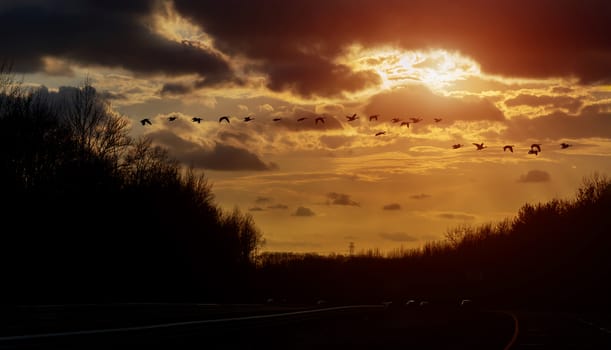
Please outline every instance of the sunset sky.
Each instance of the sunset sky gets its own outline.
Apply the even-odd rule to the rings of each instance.
[[[351,241],[357,250],[409,248],[442,238],[447,230],[465,224],[476,226],[514,216],[523,204],[543,202],[555,198],[572,198],[584,177],[596,172],[611,176],[611,1],[520,0],[480,1],[293,0],[155,1],[5,0],[0,3],[0,60],[12,62],[13,71],[26,86],[42,86],[59,93],[62,87],[78,86],[88,77],[96,89],[110,99],[113,109],[130,120],[133,137],[147,136],[184,164],[204,172],[210,182],[218,204],[229,210],[236,206],[252,215],[266,240],[264,251],[347,253]],[[532,143],[542,144],[540,154],[528,154]],[[390,121],[395,118],[410,122],[409,127]],[[219,123],[219,116],[230,115],[230,123]],[[150,118],[152,125],[140,125],[141,118]],[[502,150],[505,145],[514,145],[514,153]],[[479,150],[472,144],[483,142],[486,148]],[[192,122],[193,116],[202,118],[201,124]],[[316,117],[324,117],[325,123],[315,123]],[[563,141],[572,146],[562,150]],[[414,124],[409,118],[423,118]],[[347,121],[355,113],[359,119]]]

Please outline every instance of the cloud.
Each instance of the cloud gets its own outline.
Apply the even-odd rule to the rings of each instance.
[[[350,195],[346,194],[333,192],[330,192],[326,194],[327,200],[327,204],[332,205],[338,205],[355,206],[359,206],[361,205],[357,202],[350,199]]]
[[[567,114],[563,112],[556,112],[535,118],[523,117],[515,117],[506,123],[507,128],[504,134],[511,139],[521,139],[528,138],[540,140],[546,138],[554,139],[598,137],[605,138],[609,137],[609,130],[611,130],[611,104],[598,104],[584,107],[579,114],[575,116]],[[544,149],[546,145],[541,146]]]
[[[396,232],[394,233],[380,233],[379,236],[384,239],[396,242],[409,242],[418,241],[418,239],[414,237],[413,236],[403,232]]]
[[[263,104],[258,106],[259,111],[266,112],[273,112],[274,110],[273,106],[272,106],[269,104]]]
[[[476,219],[476,217],[472,215],[463,214],[457,213],[442,213],[437,215],[437,217],[444,219],[455,220],[463,220],[468,221]]]
[[[295,216],[306,217],[315,216],[315,213],[310,209],[306,207],[301,207],[301,206],[296,209],[296,211],[291,215]]]
[[[260,196],[255,199],[255,203],[260,204],[268,203],[272,201],[272,198],[270,197],[266,197]]]
[[[583,106],[583,101],[577,98],[566,96],[559,96],[539,95],[541,96],[526,94],[521,94],[516,97],[509,99],[504,102],[506,106],[510,107],[521,106],[531,106],[533,107],[546,106],[565,109],[571,113],[575,113]]]
[[[551,181],[551,179],[550,175],[546,171],[538,170],[532,170],[527,173],[528,174],[522,175],[521,175],[519,179],[516,181],[523,183],[532,183],[547,182]]]
[[[272,170],[278,167],[273,163],[265,163],[255,154],[245,149],[232,146],[216,142],[212,147],[205,147],[200,144],[183,139],[171,132],[166,130],[149,133],[148,135],[155,144],[161,145],[168,149],[171,155],[184,164],[193,166],[197,168],[226,171],[254,170],[257,171]]]
[[[507,0],[489,2],[474,0],[455,2],[434,0],[423,2],[399,1],[385,2],[360,0],[357,7],[350,1],[337,0],[321,2],[304,0],[290,1],[250,1],[196,2],[185,0],[176,0],[177,10],[206,29],[223,51],[232,54],[240,54],[260,61],[259,69],[269,74],[271,88],[291,88],[304,93],[318,91],[322,93],[357,87],[372,78],[346,70],[334,60],[347,45],[357,43],[365,47],[395,45],[408,49],[420,49],[433,46],[460,52],[475,59],[485,72],[508,76],[533,77],[577,77],[583,82],[611,80],[611,40],[603,23],[611,23],[610,5],[604,1],[587,1],[579,4],[569,1],[544,0],[531,2]]]
[[[411,195],[409,198],[413,199],[418,200],[426,199],[431,197],[431,195],[426,194],[422,193],[421,194]]]
[[[77,1],[61,0],[50,3],[35,1],[9,1],[0,5],[0,32],[13,34],[3,37],[4,58],[14,63],[14,70],[18,72],[37,72],[45,70],[45,58],[49,57],[74,64],[123,68],[133,72],[144,74],[155,74],[162,73],[175,75],[188,74],[196,74],[200,77],[195,85],[208,86],[236,80],[236,78],[228,62],[219,54],[206,47],[197,47],[170,40],[152,31],[150,25],[153,13],[158,9],[154,2],[139,0],[124,2]],[[178,85],[166,85],[166,91],[180,92],[186,88]]]
[[[3,1],[0,7],[0,32],[12,34],[3,37],[3,47],[18,72],[61,72],[68,66],[59,67],[43,62],[50,57],[71,64],[121,68],[140,74],[198,75],[198,79],[184,85],[165,85],[165,91],[180,93],[194,87],[239,82],[231,66],[240,58],[248,61],[245,71],[264,74],[263,83],[273,91],[292,91],[303,96],[337,96],[382,84],[382,78],[373,70],[357,70],[339,59],[351,44],[369,48],[395,46],[408,50],[435,47],[462,53],[478,62],[484,72],[497,75],[538,78],[549,77],[576,77],[582,83],[611,82],[611,40],[603,23],[611,23],[611,5],[604,1],[573,2],[548,0],[530,1],[501,0],[488,2],[475,0],[448,3],[444,0],[432,0],[424,2],[362,0],[356,6],[350,1],[335,0],[322,2],[302,0],[200,1],[174,0],[177,15],[203,29],[216,47],[206,47],[204,39],[196,45],[169,39],[151,29],[161,8],[156,1],[135,0],[127,2],[84,0],[80,1],[60,0],[51,2],[27,0],[23,1]]]
[[[390,203],[392,204],[385,205],[383,206],[383,210],[399,210],[401,209],[401,205],[397,203]]]
[[[498,121],[505,120],[502,112],[489,101],[485,99],[473,97],[465,97],[461,98],[447,97],[434,94],[424,86],[418,85],[407,87],[376,95],[371,98],[365,109],[368,114],[380,114],[380,120],[390,121],[391,118],[397,116],[415,116],[431,120],[436,117],[443,116],[444,120],[449,121],[464,120],[468,121],[479,120],[487,120]]]
[[[275,209],[284,210],[288,209],[288,206],[283,204],[277,204],[273,205],[267,206],[268,209]]]

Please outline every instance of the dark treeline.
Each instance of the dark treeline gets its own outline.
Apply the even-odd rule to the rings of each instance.
[[[183,170],[163,149],[153,146],[149,139],[130,139],[127,119],[115,113],[87,79],[81,87],[64,88],[52,93],[45,88],[27,89],[11,75],[6,65],[0,68],[0,190],[2,203],[0,245],[1,303],[44,303],[61,302],[233,300],[248,288],[257,250],[262,245],[262,237],[249,214],[244,214],[238,209],[225,213],[215,204],[211,187],[203,175],[196,175],[192,169]]]
[[[388,300],[403,302],[409,299],[427,299],[442,303],[454,303],[463,298],[470,298],[491,306],[581,309],[588,308],[610,308],[611,301],[611,181],[604,176],[595,173],[584,180],[574,199],[551,201],[534,205],[526,203],[514,218],[477,227],[461,226],[447,231],[446,240],[428,243],[419,249],[398,250],[385,255],[373,250],[350,256],[321,256],[313,254],[269,253],[260,255],[258,272],[259,292],[279,299],[287,297],[306,302],[318,299],[340,302],[377,302]]]

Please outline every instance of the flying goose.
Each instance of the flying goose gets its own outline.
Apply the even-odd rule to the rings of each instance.
[[[528,154],[533,154],[538,155],[539,151],[538,151],[534,149],[530,149],[528,152]]]
[[[399,118],[392,118],[391,121],[392,123],[396,123],[402,120]]]
[[[437,123],[442,121],[442,118],[434,118],[434,121]]]
[[[505,145],[503,148],[504,151],[509,150],[513,153],[513,147],[515,146],[511,145]]]
[[[369,116],[369,121],[376,120],[377,122],[378,118],[378,115],[376,114],[377,115],[373,115]]]
[[[462,144],[454,144],[452,147],[453,149],[457,149],[463,146]]]
[[[349,121],[353,121],[357,119],[358,119],[358,117],[356,113],[355,113],[351,116],[346,116],[347,120]]]
[[[536,152],[541,152],[541,144],[534,143],[531,145],[531,149],[535,149],[538,151]]]
[[[561,148],[564,149],[565,149],[572,146],[572,145],[563,142],[563,143],[560,144]]]
[[[228,123],[230,123],[229,116],[223,116],[219,118],[219,123],[220,123],[224,120]]]
[[[193,117],[192,120],[194,122],[201,123],[202,119],[202,118],[197,117]]]
[[[385,131],[382,131],[378,132],[374,135],[376,136],[380,136],[386,134],[386,132]]]
[[[168,116],[168,120],[171,122],[176,120],[177,118],[177,116],[170,116],[169,118]]]
[[[246,122],[248,122],[253,120],[256,118],[249,116],[245,117],[242,119]]]
[[[401,126],[405,126],[403,125],[407,126],[408,129],[410,124],[409,122],[403,122],[399,125]]]
[[[281,120],[281,118],[273,118],[273,121],[276,122]]]
[[[306,117],[302,117],[296,120],[299,122],[300,122],[308,118]]]
[[[147,124],[150,125],[152,125],[151,121],[147,118],[145,118],[140,121],[140,122],[143,126]]]
[[[420,118],[413,117],[409,119],[414,123],[417,123],[423,120],[424,119]]]
[[[481,150],[485,148],[487,147],[483,145],[485,144],[484,143],[476,144],[478,143],[471,143],[477,147],[477,150]]]
[[[319,121],[323,123],[324,125],[325,121],[325,118],[323,117],[317,117],[315,120],[315,124],[318,124]]]

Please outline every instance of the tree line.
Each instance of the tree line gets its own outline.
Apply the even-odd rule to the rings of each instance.
[[[259,256],[256,282],[259,295],[270,295],[279,301],[285,298],[311,303],[319,299],[334,302],[366,303],[388,301],[399,303],[412,299],[455,305],[463,298],[472,299],[483,305],[494,307],[519,307],[609,310],[611,306],[611,254],[611,181],[604,175],[595,173],[584,178],[582,184],[572,199],[554,199],[544,203],[524,204],[515,217],[478,226],[460,225],[447,231],[443,240],[429,242],[417,249],[398,249],[385,254],[372,249],[353,255],[339,255],[323,256],[315,254],[281,253],[264,253]]]
[[[256,254],[263,243],[262,234],[249,214],[242,213],[238,207],[226,212],[215,204],[211,186],[203,174],[197,175],[192,168],[184,169],[161,148],[153,146],[150,139],[129,137],[129,120],[110,109],[107,101],[86,78],[80,87],[64,88],[61,94],[51,93],[44,87],[27,88],[11,74],[9,65],[3,64],[0,68],[0,186],[3,228],[0,237],[0,274],[3,278],[1,295],[4,303],[138,301],[224,300],[238,297],[250,283]]]

